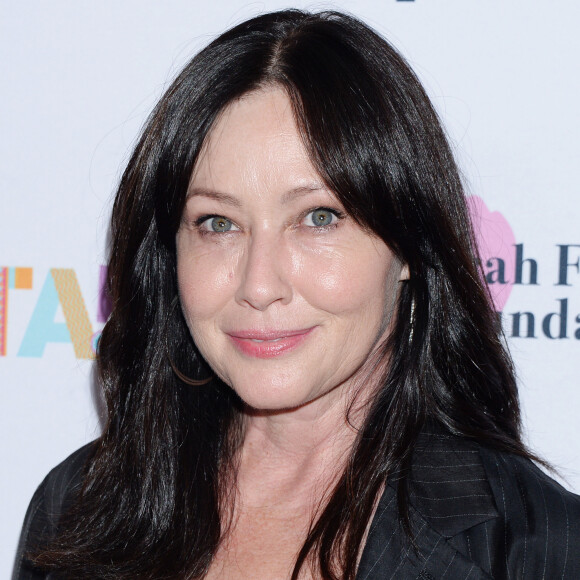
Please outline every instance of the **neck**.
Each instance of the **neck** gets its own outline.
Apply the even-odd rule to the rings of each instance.
[[[290,499],[293,504],[306,504],[317,505],[331,489],[344,470],[363,419],[363,406],[351,405],[340,396],[312,401],[298,408],[272,412],[266,411],[247,410],[245,435],[240,457],[238,476],[238,488],[243,504],[255,507],[262,505],[272,507],[272,501]]]

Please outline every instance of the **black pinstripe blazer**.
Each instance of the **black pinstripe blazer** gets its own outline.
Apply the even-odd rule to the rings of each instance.
[[[527,460],[487,449],[471,441],[447,435],[426,433],[421,435],[415,452],[410,480],[411,505],[410,518],[415,535],[415,548],[409,545],[399,527],[396,506],[396,480],[391,479],[385,489],[371,526],[358,571],[357,580],[480,580],[492,578],[496,580],[580,580],[580,497],[568,492]],[[86,446],[75,453],[52,471],[35,493],[25,519],[12,580],[50,580],[55,578],[31,568],[23,555],[39,536],[55,534],[59,516],[70,494],[80,483],[80,473],[91,446]]]

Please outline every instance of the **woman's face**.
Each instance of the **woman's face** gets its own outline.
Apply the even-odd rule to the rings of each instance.
[[[346,393],[379,340],[388,332],[404,268],[382,240],[363,231],[347,214],[333,193],[327,189],[311,163],[297,129],[288,97],[280,88],[255,91],[228,106],[210,132],[192,176],[182,223],[177,235],[178,282],[182,307],[195,344],[216,373],[252,408],[264,410],[294,409],[316,399],[331,400]]]

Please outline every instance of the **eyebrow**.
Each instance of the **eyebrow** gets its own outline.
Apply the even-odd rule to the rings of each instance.
[[[286,204],[296,199],[310,194],[311,193],[319,191],[323,191],[328,192],[327,188],[322,184],[317,183],[310,185],[304,186],[300,186],[292,189],[284,193],[282,197],[282,203]]]
[[[235,207],[241,207],[241,202],[235,197],[229,194],[216,191],[210,189],[202,188],[190,188],[187,194],[187,200],[191,199],[190,198],[198,196],[205,197],[216,200],[228,205]]]
[[[242,204],[238,198],[230,194],[205,188],[194,187],[189,190],[187,195],[187,199],[198,196],[210,198],[234,207],[241,207]],[[322,191],[328,192],[327,188],[322,184],[314,183],[315,184],[304,186],[298,186],[284,193],[281,200],[282,204],[286,204],[298,198],[308,195],[313,192]]]

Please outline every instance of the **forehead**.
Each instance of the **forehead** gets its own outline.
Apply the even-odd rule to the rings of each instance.
[[[252,92],[231,103],[223,110],[207,137],[194,169],[191,186],[195,187],[236,189],[241,186],[278,187],[284,186],[290,188],[305,186],[314,180],[320,182],[320,178],[309,158],[296,122],[291,101],[283,89],[276,87],[270,87]]]

